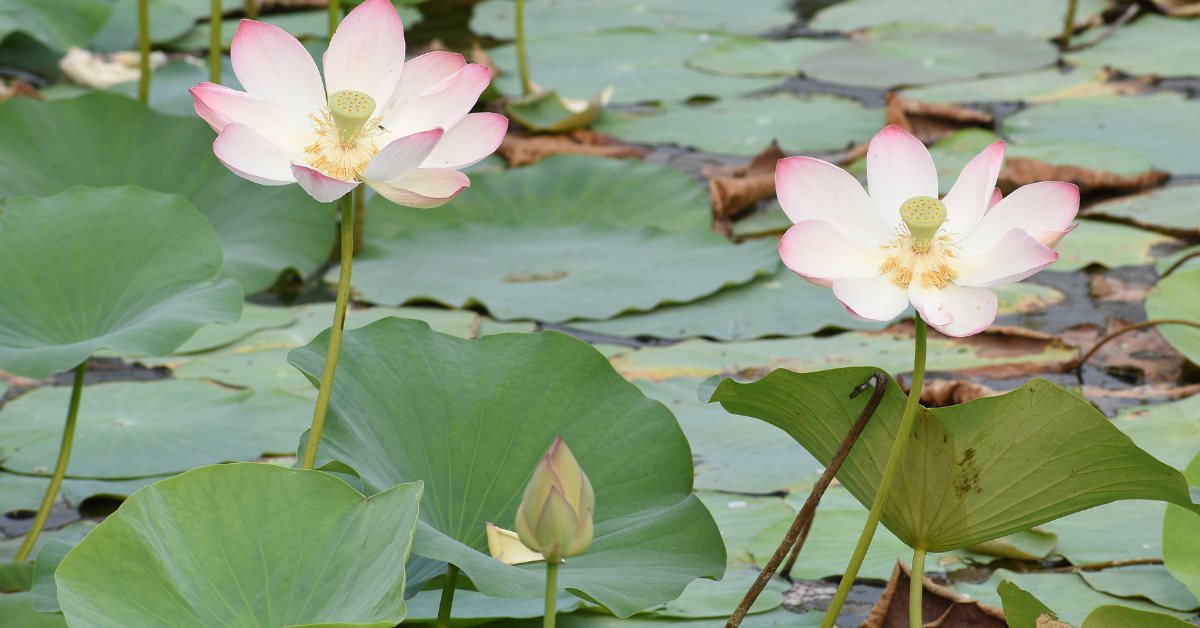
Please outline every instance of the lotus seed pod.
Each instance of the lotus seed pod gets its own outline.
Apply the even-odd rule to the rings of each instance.
[[[582,554],[589,548],[593,537],[594,492],[588,479],[561,437],[557,437],[534,471],[517,512],[515,529],[521,542],[530,549],[541,553],[548,562],[561,562],[564,557]]]

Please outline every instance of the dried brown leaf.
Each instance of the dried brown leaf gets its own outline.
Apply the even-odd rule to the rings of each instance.
[[[0,82],[0,104],[10,98],[24,96],[44,101],[46,98],[41,92],[28,83],[20,79],[15,79],[7,84]]]
[[[1145,301],[1151,287],[1125,283],[1118,279],[1107,277],[1103,275],[1093,275],[1089,281],[1089,291],[1094,301],[1103,302],[1136,303]]]
[[[922,616],[924,628],[1008,628],[1002,610],[968,598],[936,583],[927,577],[923,577]],[[859,628],[908,628],[910,569],[898,560],[893,574],[882,595],[865,622]]]
[[[1032,183],[1046,181],[1061,181],[1073,183],[1079,187],[1081,194],[1096,191],[1131,191],[1161,184],[1171,175],[1165,172],[1154,171],[1131,175],[1121,175],[1070,165],[1062,165],[1048,164],[1034,159],[1022,157],[1008,157],[996,184],[1006,196],[1017,188]]]
[[[704,171],[709,178],[714,230],[728,237],[732,231],[732,219],[743,210],[757,202],[775,193],[775,169],[778,161],[787,156],[773,140],[770,145],[756,156],[749,165],[740,167],[710,167]]]
[[[963,380],[953,380],[935,379],[923,383],[920,400],[925,407],[943,407],[961,404],[966,402],[985,397],[996,396],[1002,393],[990,387],[979,383]]]
[[[966,128],[977,127],[991,129],[995,117],[990,114],[951,104],[930,103],[904,98],[890,93],[885,95],[887,101],[886,114],[886,122],[900,127],[912,134],[926,144],[931,144],[956,131]]]
[[[1147,327],[1124,334],[1105,344],[1089,359],[1089,363],[1121,377],[1141,383],[1174,383],[1180,378],[1185,358],[1168,343],[1154,327]],[[1083,325],[1064,331],[1062,337],[1066,344],[1079,347],[1082,353],[1089,350],[1106,335],[1129,326],[1129,322],[1110,317],[1107,322],[1107,328],[1101,328],[1095,325]]]
[[[649,151],[644,148],[628,144],[603,133],[584,129],[561,134],[542,134],[536,135],[517,131],[509,132],[496,151],[505,158],[510,168],[532,164],[552,155],[563,154],[582,154],[616,159],[643,158]]]

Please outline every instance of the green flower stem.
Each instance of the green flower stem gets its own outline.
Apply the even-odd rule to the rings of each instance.
[[[210,27],[211,32],[209,57],[210,69],[210,82],[214,84],[220,84],[222,48],[221,30],[223,13],[221,0],[212,0],[211,6]]]
[[[516,0],[515,23],[516,45],[520,78],[524,95],[529,95],[533,93],[532,83],[530,77],[527,54],[525,30],[524,27],[524,0]]]
[[[1060,48],[1066,50],[1070,45],[1070,39],[1074,29],[1075,16],[1077,11],[1077,0],[1068,0],[1067,11],[1064,20],[1064,26],[1060,41]]]
[[[340,0],[328,0],[329,35],[331,40],[340,22],[341,16]]]
[[[82,392],[86,366],[86,360],[75,368],[75,378],[58,460],[49,486],[40,506],[33,524],[17,553],[14,562],[25,561],[31,553],[44,527],[62,484],[68,465]]]
[[[445,577],[440,603],[439,611],[436,623],[436,628],[449,628],[456,583],[459,572],[459,568],[453,564],[449,564]]]
[[[923,624],[922,602],[923,588],[923,577],[926,552],[925,547],[917,546],[914,550],[910,580],[910,599],[909,618],[910,628],[922,628]]]
[[[327,410],[338,358],[349,297],[353,252],[354,213],[352,195],[348,193],[340,199],[341,217],[341,226],[340,275],[333,324],[331,330],[324,369],[316,405],[302,464],[302,469],[313,469]]]
[[[927,327],[918,312],[915,316],[915,350],[913,374],[908,401],[873,504],[857,545],[829,608],[825,615],[821,628],[832,628],[856,579],[879,522],[891,488],[905,447],[914,424],[925,372]]]
[[[140,70],[138,96],[143,105],[148,103],[151,67],[150,60],[151,45],[149,30],[148,0],[138,0],[138,21],[140,64]]]
[[[555,624],[556,612],[557,578],[558,563],[550,562],[546,562],[546,584],[545,603],[544,628],[554,628]]]
[[[246,18],[254,20],[258,20],[258,7],[257,0],[244,0],[244,13]]]

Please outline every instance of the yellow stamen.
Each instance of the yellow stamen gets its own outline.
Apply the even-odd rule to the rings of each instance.
[[[349,144],[343,140],[343,133],[330,109],[326,108],[321,111],[321,118],[310,114],[314,129],[319,136],[316,142],[306,148],[308,165],[326,175],[343,180],[352,180],[360,178],[370,160],[380,151],[372,138],[385,132],[379,125],[382,117],[376,117],[365,122]]]
[[[957,273],[948,263],[949,259],[958,257],[958,247],[954,244],[950,235],[936,231],[944,219],[946,209],[942,206],[940,219],[932,215],[937,224],[930,229],[927,223],[934,222],[921,215],[907,216],[902,208],[902,214],[906,219],[904,224],[898,226],[894,239],[882,248],[892,251],[880,267],[880,271],[896,286],[906,289],[915,282],[924,289],[943,288],[952,280],[957,278]],[[917,214],[928,209],[913,208]],[[938,206],[943,205],[934,199]],[[910,221],[917,223],[915,227]]]

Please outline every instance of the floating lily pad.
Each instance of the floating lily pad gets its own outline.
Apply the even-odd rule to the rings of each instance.
[[[201,328],[189,339],[173,353],[180,354],[197,353],[214,349],[233,343],[255,332],[270,328],[286,328],[297,320],[296,309],[264,306],[248,303],[244,306],[240,320],[232,323],[212,323]]]
[[[367,248],[354,262],[353,285],[363,300],[379,304],[398,305],[418,301],[433,301],[453,307],[483,304],[494,318],[561,322],[573,319],[604,319],[624,312],[650,310],[661,304],[688,302],[777,270],[778,257],[774,243],[756,242],[734,245],[712,232],[669,233],[650,228],[640,231],[619,230],[598,226],[543,226],[533,222],[517,225],[468,224],[454,228],[408,230],[388,239],[369,239]]]
[[[700,619],[685,619],[662,617],[650,614],[639,614],[632,617],[621,619],[605,613],[584,611],[559,615],[556,619],[556,625],[560,628],[721,628],[726,625],[728,617]],[[800,614],[781,608],[765,612],[747,615],[740,624],[745,628],[816,628],[821,625],[823,613],[818,611],[810,611]],[[537,628],[542,625],[542,617],[534,619],[511,620],[495,626],[507,628]]]
[[[7,269],[0,281],[0,370],[36,379],[73,368],[101,347],[129,353],[164,355],[177,348],[200,327],[211,322],[229,322],[238,319],[242,305],[241,288],[233,281],[212,282],[222,265],[221,246],[210,226],[184,198],[131,187],[101,189],[76,188],[45,198],[10,198],[0,214],[0,267]]]
[[[853,100],[819,93],[802,99],[789,93],[780,93],[762,97],[727,99],[704,105],[667,104],[659,113],[639,114],[609,110],[602,115],[595,128],[631,142],[646,143],[666,143],[692,147],[711,152],[741,155],[755,155],[774,138],[787,153],[838,151],[868,140],[884,125],[883,109],[870,109]]]
[[[615,87],[613,102],[680,101],[699,96],[723,97],[760,90],[775,84],[778,80],[715,76],[690,69],[684,63],[689,56],[724,40],[724,35],[676,30],[629,29],[586,33],[564,33],[529,39],[527,46],[532,79],[540,85],[567,97],[586,98],[610,85]],[[508,44],[488,51],[503,73],[494,83],[505,94],[521,94],[514,44]]]
[[[797,513],[782,498],[753,496],[703,490],[697,490],[696,495],[706,506],[716,521],[726,548],[729,565],[751,567],[768,559],[769,554],[760,558],[751,554],[752,546],[763,530],[785,522],[788,526]]]
[[[1181,319],[1200,323],[1200,270],[1175,271],[1176,272],[1158,282],[1151,290],[1145,301],[1147,316],[1151,319]],[[1157,327],[1158,331],[1171,345],[1182,353],[1193,363],[1200,364],[1200,329],[1179,325],[1162,325]]]
[[[19,510],[36,511],[40,505],[51,480],[46,476],[29,476],[0,471],[0,515]],[[141,487],[169,476],[130,480],[96,480],[67,478],[63,482],[59,498],[73,508],[77,508],[86,499],[98,496],[103,496],[122,499],[132,494]]]
[[[420,483],[401,485],[366,499],[342,481],[324,473],[257,464],[208,466],[153,485],[132,497],[67,555],[56,572],[59,602],[70,625],[79,628],[199,626],[225,625],[382,627],[394,625],[405,618],[403,565],[409,555],[422,488]],[[179,560],[179,547],[187,547],[188,560]]]
[[[76,544],[98,525],[95,521],[81,520],[69,524],[59,529],[43,531],[34,547],[34,555],[48,542],[54,539],[62,539]],[[9,562],[13,561],[17,551],[24,541],[23,537],[0,540],[0,561]]]
[[[782,209],[777,199],[768,202],[765,209],[740,219],[733,223],[732,232],[735,237],[750,237],[784,233],[793,224],[791,220]]]
[[[1160,274],[1164,273],[1182,259],[1187,256],[1193,253],[1200,252],[1200,244],[1182,249],[1169,256],[1159,258],[1155,263],[1155,271]],[[1175,272],[1186,270],[1193,270],[1200,269],[1200,258],[1194,257],[1184,262]]]
[[[1160,460],[1182,471],[1200,448],[1200,396],[1193,396],[1179,401],[1143,406],[1124,408],[1113,421],[1115,425],[1132,438],[1137,445]],[[1165,325],[1159,330],[1166,331]]]
[[[1047,557],[1055,549],[1058,539],[1057,535],[1040,527],[1030,529],[1017,532],[969,548],[971,552],[986,554],[997,557],[1031,561],[1038,561]]]
[[[1182,508],[1168,506],[1161,527],[1163,538],[1163,556],[1165,564],[1171,575],[1185,585],[1193,595],[1200,595],[1200,521],[1195,514]],[[1189,481],[1195,484],[1200,484],[1200,453],[1189,464],[1184,472]]]
[[[1200,607],[1200,601],[1182,584],[1171,575],[1163,565],[1137,565],[1092,572],[1088,571],[1079,573],[1093,589],[1123,598],[1145,598],[1161,606],[1180,611],[1193,611]]]
[[[689,619],[727,617],[733,613],[760,572],[754,568],[728,569],[720,581],[701,579],[693,581],[678,598],[650,611],[655,617]],[[768,582],[758,598],[749,610],[748,614],[763,613],[777,608],[782,604],[783,594],[792,587],[789,583],[777,577]]]
[[[296,438],[310,422],[310,399],[272,391],[234,391],[203,382],[162,380],[155,382],[116,382],[86,387],[79,414],[76,440],[66,474],[74,478],[117,479],[159,476],[213,463],[254,460],[266,453],[291,453]],[[71,392],[67,387],[43,387],[8,403],[0,414],[1,453],[4,468],[19,473],[48,475],[54,467],[61,439],[63,413]]]
[[[754,0],[741,4],[733,4],[720,0],[655,0],[649,3],[639,0],[529,0],[525,8],[525,28],[528,37],[535,38],[572,33],[588,33],[615,28],[640,27],[655,29],[686,29],[700,31],[717,31],[755,35],[775,28],[786,27],[797,19],[785,0]],[[489,0],[475,5],[470,25],[472,32],[500,39],[515,39],[514,20],[515,3],[511,0]]]
[[[1093,564],[1116,560],[1157,558],[1162,556],[1162,522],[1165,505],[1160,502],[1144,501],[1118,501],[1073,514],[1045,524],[1045,528],[1056,533],[1060,540],[1054,551],[1076,565]]]
[[[1054,247],[1060,258],[1046,269],[1053,271],[1064,272],[1078,270],[1092,264],[1099,264],[1109,268],[1147,265],[1156,261],[1150,252],[1156,246],[1176,242],[1172,237],[1128,226],[1091,220],[1078,220],[1078,226]]]
[[[823,9],[810,21],[809,26],[817,30],[851,31],[878,25],[898,23],[950,25],[964,27],[986,26],[995,31],[1007,33],[1024,33],[1043,38],[1061,34],[1064,20],[1065,5],[1039,0],[1011,0],[1002,4],[986,0],[928,0],[916,3],[893,0],[848,0]],[[1076,15],[1076,25],[1084,25],[1106,7],[1104,0],[1080,0]]]
[[[1190,148],[1200,143],[1200,102],[1175,93],[1161,93],[1147,96],[1101,96],[1057,101],[1024,110],[1004,119],[1002,132],[1017,145],[1034,142],[1076,141],[1094,145],[1115,147],[1138,153],[1152,162],[1156,168],[1177,175],[1200,175],[1200,153]]]
[[[1191,20],[1172,19],[1161,15],[1150,14],[1120,28],[1097,45],[1066,57],[1073,62],[1107,65],[1131,75],[1153,75],[1163,77],[1200,76],[1200,69],[1194,61],[1200,56],[1200,25]],[[1081,40],[1092,38],[1092,32],[1080,36]]]
[[[39,0],[5,0],[3,8],[0,12],[0,41],[15,32],[24,33],[36,41],[60,53],[65,52],[69,46],[85,46],[107,21],[112,13],[112,5],[102,0],[65,0],[49,3]]]
[[[714,47],[691,56],[687,61],[688,66],[705,72],[736,76],[785,77],[798,75],[800,60],[811,55],[842,46],[839,40],[798,38],[782,40],[772,40],[746,37],[726,39]]]
[[[536,598],[544,595],[544,564],[510,566],[489,557],[484,524],[508,525],[514,517],[530,473],[556,434],[567,442],[596,490],[595,538],[588,552],[569,559],[559,568],[558,585],[625,616],[675,599],[695,577],[719,577],[727,561],[717,527],[701,502],[691,493],[692,461],[686,438],[669,411],[622,379],[599,353],[582,341],[554,332],[497,335],[469,341],[438,334],[416,320],[388,319],[345,333],[318,460],[339,460],[357,471],[368,494],[403,481],[424,480],[426,493],[414,553],[459,566],[480,592],[495,597]],[[311,344],[293,351],[290,360],[311,378],[320,377],[329,335],[323,333]],[[359,437],[363,429],[372,432],[370,440]]]
[[[1172,187],[1134,196],[1127,196],[1094,205],[1087,210],[1088,215],[1098,215],[1125,222],[1141,227],[1177,236],[1193,237],[1200,236],[1200,185],[1193,184]]]
[[[1023,574],[999,569],[985,582],[979,584],[969,583],[958,583],[953,587],[958,592],[967,594],[978,601],[998,607],[1004,604],[996,590],[1001,581],[1007,580],[1030,593],[1054,610],[1060,620],[1075,626],[1081,625],[1087,616],[1099,607],[1109,605],[1126,607],[1136,610],[1170,615],[1179,618],[1189,618],[1193,613],[1177,611],[1156,605],[1148,601],[1134,598],[1123,598],[1103,593],[1092,588],[1078,573],[1033,573]],[[1103,628],[1115,628],[1123,624],[1114,624]],[[1127,624],[1131,626],[1141,626],[1144,624]]]
[[[927,102],[944,103],[1004,102],[1043,103],[1067,98],[1097,95],[1111,93],[1111,87],[1103,86],[1106,78],[1103,67],[1088,65],[1073,66],[1067,65],[1061,68],[1057,67],[1008,75],[994,76],[909,88],[899,92],[903,97]]]
[[[90,48],[105,53],[127,50],[137,50],[139,45],[138,22],[138,8],[139,0],[118,0],[112,6],[112,15],[91,41]],[[161,0],[148,0],[149,31],[152,44],[160,44],[180,38],[192,30],[195,25],[194,18],[176,6]]]
[[[282,270],[292,267],[307,275],[326,260],[336,235],[336,212],[328,205],[316,202],[297,186],[269,187],[247,181],[230,172],[212,153],[213,132],[204,121],[157,114],[123,96],[97,93],[67,100],[44,102],[19,97],[0,104],[0,127],[11,130],[0,138],[0,196],[49,195],[75,185],[104,186],[132,184],[161,192],[178,193],[188,198],[213,226],[225,249],[225,263],[220,276],[237,279],[248,294],[270,286]],[[46,138],[72,138],[68,141],[50,141]]]
[[[60,609],[57,598],[57,587],[54,577],[55,571],[70,550],[78,544],[61,538],[56,538],[49,541],[41,547],[36,555],[33,585],[31,591],[35,607],[39,612],[50,613],[58,613]]]

